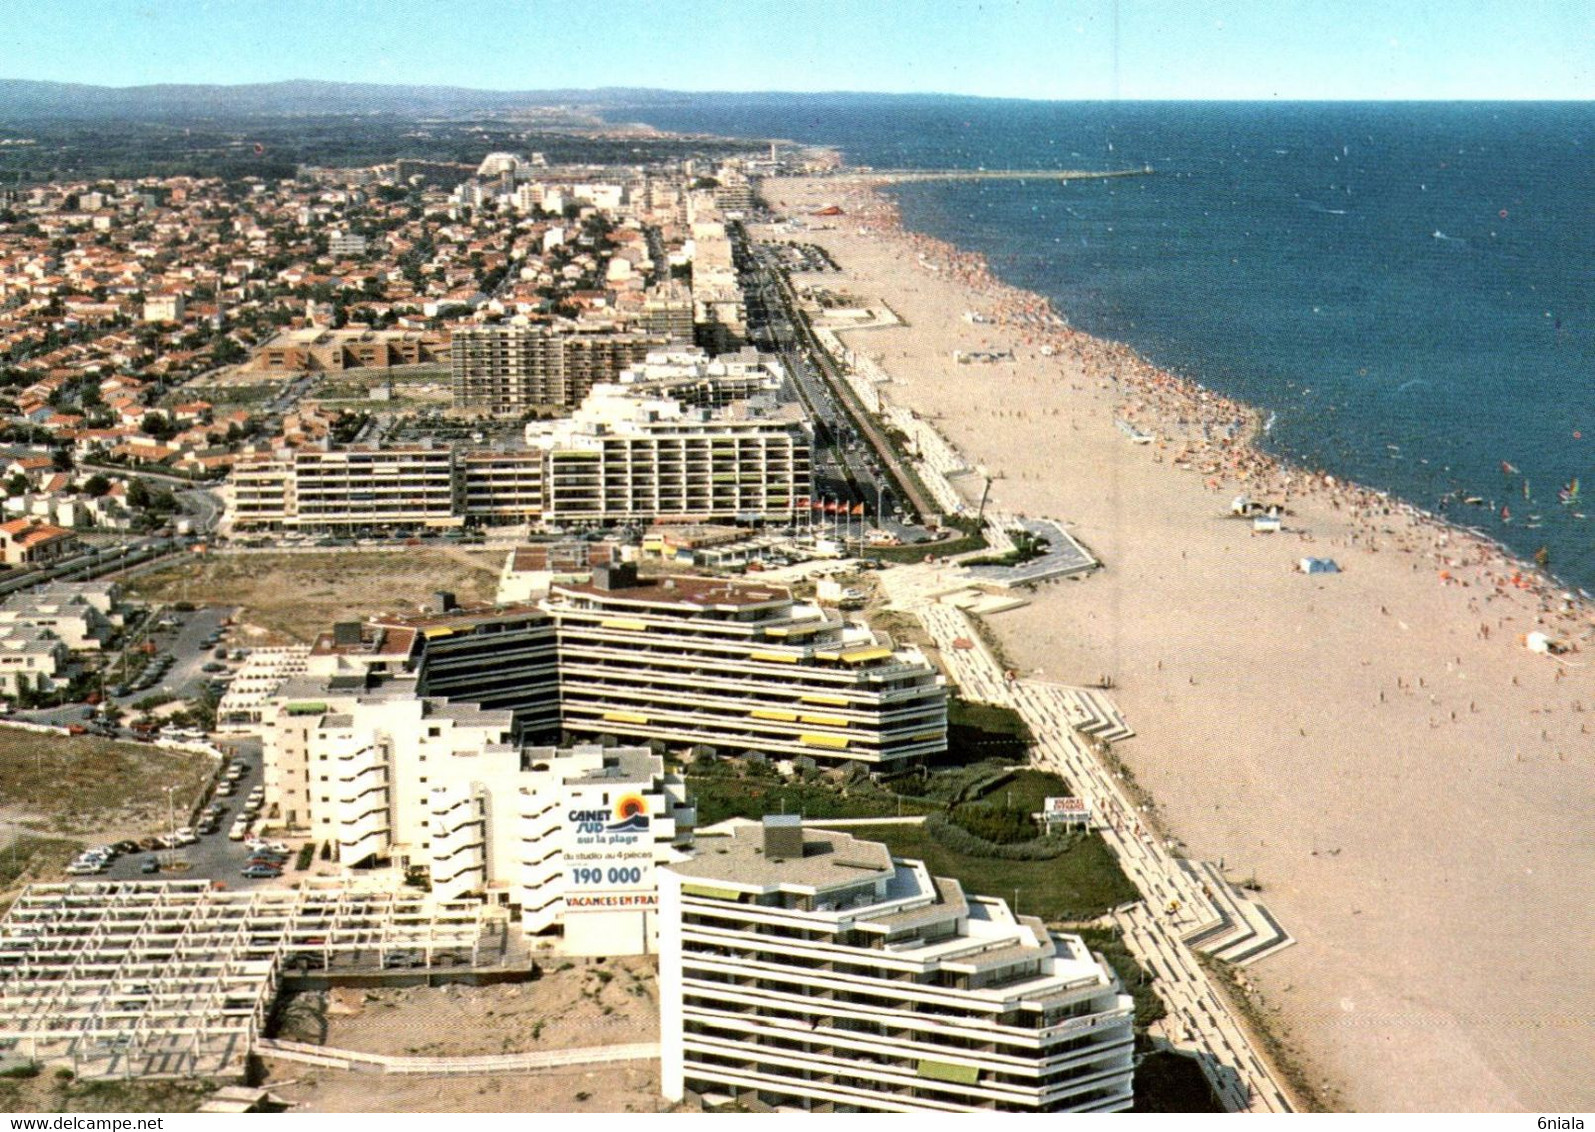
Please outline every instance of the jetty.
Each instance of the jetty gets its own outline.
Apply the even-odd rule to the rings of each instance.
[[[1097,180],[1154,175],[1155,169],[1149,164],[1139,168],[1099,171],[1032,169],[881,169],[866,167],[847,167],[823,175],[826,180],[865,184],[922,182],[931,181],[981,181],[986,180],[1049,181]]]

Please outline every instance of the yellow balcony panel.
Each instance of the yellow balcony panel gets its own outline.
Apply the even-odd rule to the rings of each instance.
[[[424,630],[424,637],[430,640],[448,637],[454,634],[455,630],[448,627],[434,627]]]
[[[845,697],[812,693],[801,695],[801,701],[806,703],[838,707],[846,707],[849,701]]]
[[[649,717],[643,714],[625,711],[606,711],[602,717],[605,721],[632,724],[649,724]]]
[[[808,733],[803,733],[798,738],[803,745],[837,750],[846,749],[850,743],[848,737]]]
[[[600,627],[604,629],[611,629],[635,631],[646,631],[648,627],[646,623],[640,620],[625,618],[607,618],[600,621]]]
[[[805,713],[800,717],[802,722],[815,725],[838,727],[846,727],[850,726],[850,721],[844,718],[832,715],[812,714]]]
[[[749,659],[753,660],[780,663],[796,663],[798,659],[797,655],[761,650],[756,650],[749,653]]]
[[[840,658],[844,663],[855,664],[889,658],[893,655],[891,649],[884,647],[872,647],[852,650],[841,653]]]
[[[749,711],[749,717],[755,719],[788,722],[793,722],[797,720],[797,713],[785,710],[760,708]]]

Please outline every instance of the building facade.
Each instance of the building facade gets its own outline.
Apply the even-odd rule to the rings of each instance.
[[[614,380],[623,369],[643,360],[651,349],[670,344],[666,336],[631,333],[567,333],[544,326],[501,324],[457,328],[450,344],[454,407],[511,416],[547,410],[570,409],[580,404],[594,384]]]
[[[936,671],[913,646],[900,647],[863,625],[847,623],[816,604],[795,601],[785,588],[694,577],[638,580],[633,566],[595,567],[591,582],[554,584],[543,604],[558,633],[560,722],[566,733],[707,747],[726,755],[752,751],[778,758],[805,756],[832,763],[854,761],[883,770],[910,765],[947,750],[946,688]]]
[[[965,894],[956,880],[931,877],[921,862],[893,859],[884,846],[832,831],[805,830],[796,819],[767,818],[721,837],[700,836],[692,859],[659,870],[661,1071],[663,1095],[679,1102],[690,1089],[709,1100],[794,1111],[925,1112],[1101,1112],[1126,1110],[1132,1103],[1133,1005],[1106,964],[1074,936],[1052,934],[1038,918],[1016,916],[1002,900]]]
[[[346,533],[358,530],[448,528],[464,525],[607,524],[664,520],[792,523],[812,491],[812,438],[809,424],[799,405],[776,403],[767,392],[782,380],[759,363],[701,373],[689,367],[671,379],[594,387],[573,417],[527,425],[524,447],[481,450],[441,445],[305,447],[239,457],[226,488],[226,531],[297,530]],[[660,385],[690,402],[655,391]],[[733,392],[753,393],[749,400],[730,397]]]

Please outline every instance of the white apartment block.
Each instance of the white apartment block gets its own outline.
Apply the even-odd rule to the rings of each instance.
[[[565,420],[527,424],[526,442],[548,452],[545,519],[561,524],[629,522],[665,518],[687,521],[791,521],[797,516],[797,500],[808,497],[812,480],[812,437],[801,407],[765,399],[733,402],[718,410],[690,408],[672,397],[648,396],[621,384],[596,385],[577,412]]]
[[[646,367],[628,384],[598,384],[571,418],[527,424],[524,448],[479,450],[441,446],[304,448],[246,457],[236,464],[226,490],[226,531],[293,530],[337,532],[458,527],[468,521],[495,525],[643,523],[661,518],[685,521],[793,522],[812,485],[812,434],[801,406],[777,402],[769,395],[780,388],[783,375],[755,357],[719,359],[666,355],[657,377]]]
[[[965,894],[957,881],[932,877],[920,861],[894,860],[884,846],[837,832],[803,829],[796,819],[767,818],[723,836],[700,835],[693,859],[659,869],[661,1073],[663,1095],[680,1101],[689,1089],[707,1098],[791,1111],[932,1112],[1104,1112],[1132,1106],[1133,1006],[1109,968],[1075,936],[1052,934],[1038,918],[1016,916],[1002,900]]]
[[[282,823],[337,846],[338,860],[348,867],[385,862],[427,875],[434,898],[448,900],[472,896],[519,908],[527,935],[563,926],[567,951],[578,954],[651,953],[657,940],[656,863],[679,859],[678,845],[689,842],[693,818],[681,778],[665,773],[663,759],[644,748],[523,748],[513,740],[513,714],[417,693],[415,677],[344,674],[290,678],[263,720],[268,808]]]

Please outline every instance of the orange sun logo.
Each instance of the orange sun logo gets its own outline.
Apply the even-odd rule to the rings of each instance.
[[[641,796],[633,794],[624,796],[617,802],[615,809],[616,819],[623,821],[633,817],[647,815],[647,806],[645,801]]]

